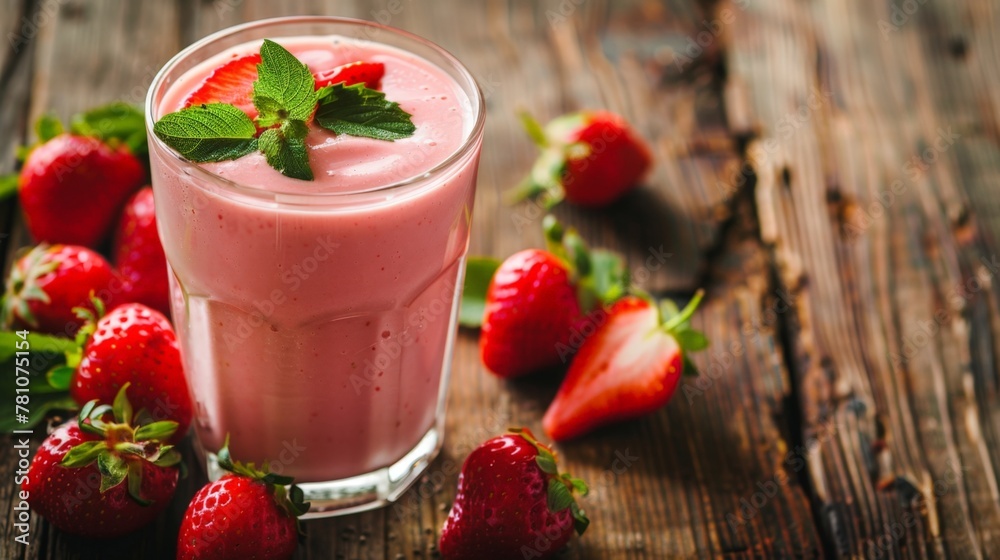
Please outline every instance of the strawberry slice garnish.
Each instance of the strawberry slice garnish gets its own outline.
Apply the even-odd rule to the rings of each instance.
[[[253,84],[258,78],[258,65],[262,60],[260,54],[251,54],[230,61],[213,71],[198,88],[185,100],[184,107],[213,103],[228,103],[239,108],[252,118],[256,117],[258,113],[253,103]],[[347,86],[362,83],[368,88],[377,89],[386,69],[383,63],[358,61],[315,73],[316,89],[342,82]]]
[[[257,65],[261,63],[261,56],[257,54],[251,54],[230,61],[213,71],[198,88],[185,100],[184,107],[213,103],[226,103],[236,106],[253,118],[258,114],[252,100],[253,83],[258,77]]]
[[[358,61],[337,67],[333,69],[314,73],[317,89],[330,85],[343,82],[347,86],[362,83],[368,88],[377,90],[380,86],[380,81],[384,74],[385,68],[383,63]]]
[[[689,320],[703,297],[700,290],[681,313],[668,301],[660,311],[648,300],[633,296],[620,299],[609,308],[607,320],[595,333],[586,340],[575,357],[559,390],[543,419],[544,430],[553,440],[564,440],[582,435],[599,426],[648,414],[668,403],[684,370],[694,371],[694,366],[686,359],[685,352],[701,350],[708,345],[704,335],[691,329]]]

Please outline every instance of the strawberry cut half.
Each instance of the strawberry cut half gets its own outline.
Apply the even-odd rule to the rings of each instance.
[[[689,320],[701,301],[703,293],[699,291],[684,310],[678,312],[675,306],[666,304],[659,310],[648,300],[629,295],[614,303],[607,311],[608,318],[596,333],[587,339],[575,357],[555,398],[544,416],[543,426],[547,435],[557,441],[578,437],[606,424],[637,418],[656,411],[668,402],[676,389],[682,373],[695,374],[695,368],[685,353],[704,349],[708,343],[704,335],[692,329]]]
[[[184,107],[213,103],[225,103],[233,105],[242,110],[252,118],[256,118],[257,112],[252,100],[253,84],[257,79],[258,75],[257,66],[262,60],[259,54],[251,54],[230,61],[213,71],[197,89],[185,100]]]
[[[347,86],[363,83],[368,88],[377,90],[380,86],[380,82],[385,72],[384,63],[358,61],[327,70],[315,73],[316,89],[343,82]]]

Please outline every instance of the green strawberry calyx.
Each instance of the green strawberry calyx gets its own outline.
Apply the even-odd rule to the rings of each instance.
[[[660,321],[659,329],[673,337],[677,342],[681,350],[684,375],[698,375],[697,366],[688,358],[688,353],[704,350],[709,344],[709,340],[703,333],[692,328],[690,321],[695,312],[704,298],[704,289],[699,289],[683,309],[679,309],[673,301],[668,299],[662,300],[659,305]]]
[[[526,132],[539,149],[540,153],[527,177],[520,184],[507,192],[506,197],[509,203],[515,203],[527,199],[537,197],[543,208],[550,209],[562,201],[565,197],[564,177],[568,161],[587,158],[591,153],[591,147],[585,142],[568,142],[562,139],[569,137],[572,131],[582,128],[587,122],[584,113],[573,113],[556,118],[545,128],[531,114],[521,111],[519,117]]]
[[[147,462],[162,468],[178,466],[181,462],[181,453],[171,445],[165,443],[176,431],[178,424],[173,421],[151,421],[145,411],[134,411],[126,393],[130,383],[125,383],[118,392],[112,405],[101,404],[95,399],[84,405],[78,417],[78,425],[81,431],[101,438],[79,444],[66,453],[59,464],[65,468],[82,468],[96,463],[101,475],[100,492],[105,492],[126,481],[129,496],[142,506],[151,505],[150,501],[141,496],[143,462]],[[111,420],[106,419],[110,413]]]
[[[553,215],[547,215],[543,220],[543,228],[547,250],[562,260],[566,265],[577,291],[577,296],[582,312],[588,313],[600,306],[607,306],[629,293],[629,278],[621,256],[612,251],[601,249],[592,250],[574,228],[565,228]]]
[[[518,435],[534,446],[538,453],[535,459],[536,464],[548,478],[547,495],[547,504],[550,511],[556,514],[569,508],[574,522],[574,528],[578,535],[582,535],[588,527],[590,522],[585,512],[579,505],[574,496],[574,492],[585,497],[589,491],[588,485],[582,480],[567,473],[559,473],[556,454],[549,446],[539,442],[528,428],[509,428],[510,433]]]
[[[236,475],[246,477],[264,484],[273,496],[277,505],[281,508],[292,518],[298,518],[309,510],[310,503],[304,501],[304,492],[295,484],[293,478],[269,472],[267,462],[263,464],[262,469],[258,469],[254,462],[244,463],[233,460],[229,449],[229,435],[227,434],[223,447],[217,452],[217,463],[220,468]]]
[[[50,296],[37,284],[40,278],[55,271],[59,266],[59,262],[49,257],[49,245],[43,243],[31,249],[13,266],[6,283],[6,288],[0,308],[0,323],[3,329],[10,329],[18,317],[29,326],[37,328],[38,324],[36,319],[30,309],[30,302],[37,301],[47,304],[51,301]]]

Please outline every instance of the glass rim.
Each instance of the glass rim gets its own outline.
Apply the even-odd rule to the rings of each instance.
[[[484,96],[480,86],[466,66],[447,50],[431,41],[408,31],[364,19],[335,16],[284,16],[256,20],[228,27],[205,36],[184,48],[168,60],[154,76],[146,96],[144,116],[148,139],[178,163],[193,170],[194,174],[230,191],[259,198],[273,199],[277,196],[299,200],[320,199],[326,201],[341,201],[345,198],[355,196],[368,196],[374,193],[393,192],[424,182],[450,170],[461,161],[475,148],[483,134],[486,113]],[[343,24],[389,32],[429,48],[451,65],[472,88],[474,95],[469,95],[462,86],[458,84],[473,105],[474,123],[459,147],[446,158],[431,168],[417,175],[375,187],[344,192],[284,193],[239,183],[208,170],[183,156],[165,143],[153,133],[154,98],[161,89],[169,72],[193,54],[218,41],[252,29],[282,25],[311,24]],[[432,61],[427,61],[436,66],[442,66]],[[375,43],[379,41],[366,39]]]

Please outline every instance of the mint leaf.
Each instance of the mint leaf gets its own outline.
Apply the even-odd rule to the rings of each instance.
[[[314,177],[308,161],[308,149],[304,140],[305,123],[301,121],[289,121],[280,128],[271,128],[264,131],[259,139],[259,147],[264,154],[269,165],[288,177],[304,180],[312,180]]]
[[[347,86],[340,84],[333,84],[323,97],[319,99],[320,104],[316,114],[316,120],[321,126],[337,133],[390,141],[411,136],[415,130],[410,114],[400,108],[397,103],[386,100],[384,93],[367,88],[362,84]]]
[[[81,135],[94,136],[105,142],[112,140],[117,140],[125,144],[134,155],[141,156],[147,154],[148,150],[144,114],[142,110],[129,104],[121,102],[115,102],[76,115],[72,118],[70,128],[73,133]]]
[[[262,62],[258,66],[258,78],[253,85],[253,101],[260,114],[258,120],[262,127],[274,125],[286,119],[305,120],[310,117],[316,103],[314,78],[308,67],[283,47],[271,40],[264,40],[260,50]]]
[[[486,296],[489,285],[495,272],[500,265],[500,261],[492,258],[480,257],[469,257],[467,262],[459,318],[460,326],[475,328],[481,326],[485,310]]]
[[[241,110],[231,105],[220,103],[214,103],[190,107],[165,115],[154,124],[154,132],[161,140],[190,160],[196,162],[206,162],[236,159],[257,149],[256,128],[250,118]]]

